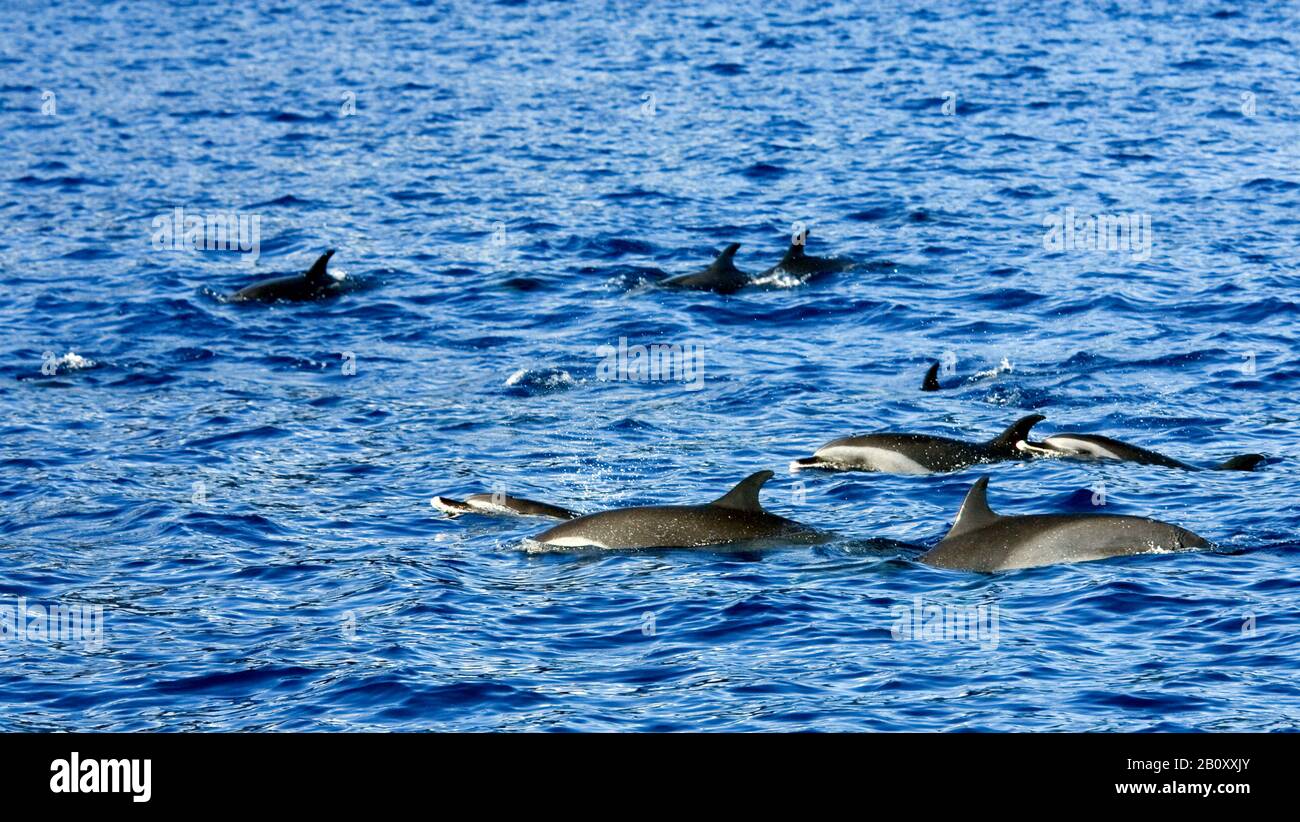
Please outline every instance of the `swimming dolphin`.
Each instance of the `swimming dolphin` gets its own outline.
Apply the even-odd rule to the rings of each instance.
[[[921,474],[956,471],[977,464],[1028,458],[1016,445],[1026,439],[1031,428],[1046,418],[1038,413],[1019,419],[998,436],[986,443],[972,443],[933,435],[902,433],[884,433],[845,437],[830,442],[818,448],[813,457],[795,460],[790,465],[791,471],[809,468],[832,470],[857,470],[901,474]]]
[[[704,547],[759,540],[773,540],[806,544],[827,541],[830,535],[764,511],[759,501],[759,490],[773,475],[773,471],[761,471],[747,477],[719,499],[703,505],[672,505],[623,508],[587,515],[558,525],[533,537],[534,542],[547,547],[562,548],[635,549],[680,547]]]
[[[740,243],[731,243],[721,252],[710,266],[702,271],[671,278],[660,283],[662,287],[698,290],[707,290],[726,295],[737,292],[751,280],[748,275],[736,268],[733,259],[736,252],[740,247]]]
[[[1041,442],[1023,442],[1019,444],[1021,450],[1031,455],[1072,458],[1090,460],[1112,460],[1190,470],[1203,470],[1199,467],[1171,458],[1155,452],[1101,435],[1063,433],[1049,436]],[[1221,470],[1252,471],[1267,458],[1263,455],[1251,453],[1236,456],[1204,470]]]
[[[228,299],[233,302],[312,301],[332,296],[338,292],[338,281],[327,272],[327,263],[336,251],[329,249],[316,260],[309,270],[299,275],[270,279],[248,286],[230,295]]]
[[[1177,526],[1143,517],[1099,514],[1070,514],[1006,516],[993,513],[986,500],[988,477],[981,477],[969,491],[948,534],[932,549],[920,557],[920,561],[936,567],[981,572],[989,572],[1086,561],[1144,553],[1209,548],[1210,543],[1193,533]]]
[[[546,503],[496,493],[494,494],[474,494],[467,497],[463,501],[439,496],[433,498],[432,505],[453,519],[464,514],[508,515],[548,517],[559,519],[574,519],[580,515],[564,508]]]
[[[937,377],[941,364],[936,361],[928,370],[923,380],[921,391],[926,392],[939,391],[941,387],[938,381]]]
[[[780,272],[805,281],[822,275],[842,271],[852,267],[855,262],[842,258],[827,258],[808,255],[804,252],[809,232],[805,230],[802,234],[793,239],[787,251],[779,263],[757,275],[754,279],[759,280]]]

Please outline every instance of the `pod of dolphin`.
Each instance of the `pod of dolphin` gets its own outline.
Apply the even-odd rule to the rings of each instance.
[[[474,494],[461,500],[435,496],[433,506],[451,517],[472,514],[543,517],[562,521],[529,540],[537,548],[615,550],[813,544],[834,540],[834,534],[765,511],[759,499],[761,488],[775,474],[766,470],[748,476],[719,498],[706,504],[645,506],[615,509],[582,515],[561,506],[501,494]],[[919,559],[935,567],[980,572],[992,572],[1145,553],[1163,553],[1213,547],[1209,541],[1181,527],[1145,517],[1091,513],[1008,515],[995,513],[987,502],[988,476],[974,482],[944,538]],[[979,465],[1046,458],[1128,462],[1185,470],[1251,471],[1267,459],[1261,454],[1243,454],[1204,468],[1099,434],[1059,433],[1032,442],[1031,429],[1046,418],[1035,413],[1019,419],[990,441],[971,442],[927,434],[884,432],[838,438],[818,447],[811,456],[791,462],[790,470],[863,471],[911,475],[955,472]],[[739,270],[733,261],[740,244],[730,243],[705,270],[661,280],[659,287],[730,293],[780,273],[804,281],[854,267],[853,260],[806,255],[806,233],[796,238],[779,263],[753,277]],[[302,274],[261,281],[227,296],[231,302],[314,301],[342,294],[342,286],[326,271],[332,248]],[[936,362],[923,378],[921,391],[941,391]]]

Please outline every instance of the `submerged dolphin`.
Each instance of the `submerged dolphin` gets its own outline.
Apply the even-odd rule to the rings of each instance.
[[[660,283],[662,287],[698,290],[707,290],[722,294],[732,294],[744,287],[749,281],[749,276],[735,267],[733,257],[740,247],[740,243],[731,243],[721,252],[710,266],[702,271],[671,278]]]
[[[758,280],[781,272],[805,281],[826,274],[838,272],[853,267],[854,261],[843,258],[828,258],[809,255],[804,252],[809,232],[805,231],[793,239],[789,248],[779,263],[757,275],[754,279]]]
[[[744,479],[721,498],[703,505],[673,505],[623,508],[587,515],[558,525],[533,537],[533,541],[547,547],[570,548],[631,549],[712,546],[758,540],[773,540],[808,544],[826,541],[830,535],[764,511],[759,501],[759,490],[773,475],[773,471],[760,471]]]
[[[1031,428],[1046,418],[1038,413],[1019,419],[998,436],[986,443],[973,443],[932,435],[904,433],[883,433],[840,438],[821,446],[812,457],[792,461],[791,470],[814,468],[830,470],[857,470],[901,474],[924,474],[955,471],[978,464],[1027,458],[1016,445],[1026,439]]]
[[[308,271],[301,274],[285,277],[270,279],[248,286],[232,294],[228,299],[233,302],[313,301],[338,294],[338,281],[327,272],[327,263],[335,252],[332,248],[320,256]]]
[[[1051,457],[1065,457],[1090,460],[1112,460],[1190,470],[1203,470],[1199,467],[1171,458],[1155,452],[1101,435],[1063,433],[1049,436],[1041,442],[1022,442],[1019,446],[1026,454]],[[1252,453],[1236,456],[1204,470],[1221,470],[1252,471],[1267,457]]]
[[[453,519],[464,514],[508,515],[548,517],[559,519],[574,519],[580,515],[564,508],[546,503],[495,493],[493,494],[474,494],[467,497],[463,501],[439,496],[433,498],[432,505]]]
[[[981,572],[989,572],[1086,561],[1143,553],[1189,550],[1211,547],[1209,542],[1186,529],[1156,520],[1131,516],[1096,514],[1072,514],[1005,516],[993,513],[986,500],[988,477],[981,477],[969,491],[948,534],[932,549],[920,557],[920,561],[936,567]]]

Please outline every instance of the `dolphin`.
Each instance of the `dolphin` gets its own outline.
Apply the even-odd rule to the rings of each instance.
[[[831,535],[764,511],[759,501],[759,489],[775,474],[765,470],[750,475],[717,500],[703,505],[668,505],[616,509],[583,516],[558,525],[533,537],[534,543],[551,548],[642,549],[655,548],[719,546],[732,543],[768,540],[790,543],[813,544],[827,541]]]
[[[1213,547],[1208,541],[1181,527],[1142,517],[1099,514],[1065,514],[1006,516],[994,513],[986,501],[988,477],[981,477],[968,493],[949,532],[935,547],[920,557],[920,561],[936,567],[981,572],[990,572],[1093,560],[1144,553],[1191,550]]]
[[[1019,419],[998,436],[986,443],[972,443],[933,435],[902,433],[884,433],[845,437],[830,442],[818,448],[813,457],[795,460],[789,465],[792,471],[808,468],[832,470],[857,470],[901,474],[924,474],[956,471],[977,464],[1028,458],[1016,447],[1018,443],[1026,439],[1031,428],[1046,418],[1038,413]]]
[[[338,282],[327,271],[327,263],[336,251],[329,249],[316,260],[309,270],[297,275],[265,280],[241,289],[228,297],[231,302],[313,301],[338,294]]]
[[[574,519],[580,515],[564,508],[546,503],[495,493],[493,494],[474,494],[467,497],[462,501],[436,495],[431,502],[433,506],[451,518],[471,513],[490,515],[510,515],[548,517],[558,519]]]
[[[941,388],[937,378],[941,363],[935,362],[928,370],[923,380],[921,391],[928,392],[939,391]]]
[[[733,257],[740,247],[740,243],[731,243],[721,252],[710,266],[702,271],[671,278],[660,283],[662,287],[697,290],[707,290],[726,295],[735,293],[745,286],[750,280],[748,275],[736,268]]]
[[[820,276],[845,270],[856,264],[851,260],[843,258],[827,258],[808,255],[804,252],[809,232],[805,231],[793,238],[787,251],[779,263],[758,275],[753,279],[760,280],[779,273],[783,273],[805,281]]]
[[[1111,460],[1189,470],[1221,470],[1252,471],[1267,458],[1263,455],[1251,453],[1239,455],[1205,469],[1163,455],[1153,451],[1119,441],[1106,436],[1074,433],[1062,433],[1048,436],[1041,442],[1022,441],[1017,447],[1029,455],[1051,457],[1065,457],[1088,460]]]

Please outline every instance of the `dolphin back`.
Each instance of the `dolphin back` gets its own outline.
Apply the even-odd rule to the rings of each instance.
[[[1214,466],[1214,470],[1254,471],[1258,465],[1268,459],[1264,455],[1251,453],[1236,456]]]
[[[555,548],[632,549],[705,547],[760,540],[771,540],[802,543],[824,541],[825,534],[763,510],[759,498],[761,487],[775,474],[766,470],[749,475],[716,501],[702,505],[651,506],[616,509],[584,516],[556,526],[534,537],[535,543]]]
[[[936,567],[979,572],[990,572],[1094,560],[1134,554],[1189,550],[1211,547],[1208,541],[1181,527],[1156,520],[1139,517],[1098,514],[1059,514],[1020,516],[1003,516],[992,511],[987,502],[988,477],[982,477],[969,491],[948,534],[932,549],[921,557],[921,561]]]
[[[660,283],[663,287],[699,290],[707,290],[723,294],[730,294],[738,291],[747,284],[749,277],[734,265],[734,256],[740,247],[740,243],[731,243],[719,254],[711,265],[703,271],[671,278]]]
[[[333,292],[334,281],[328,272],[328,262],[336,251],[329,249],[317,259],[309,269],[301,274],[265,280],[246,287],[237,291],[228,298],[232,301],[237,302],[257,301],[261,302],[286,301],[308,301],[330,296]]]
[[[450,518],[455,518],[465,514],[479,514],[493,516],[536,516],[567,520],[576,518],[580,515],[567,509],[547,503],[495,493],[496,494],[473,494],[462,501],[440,496],[433,498],[432,505]]]

